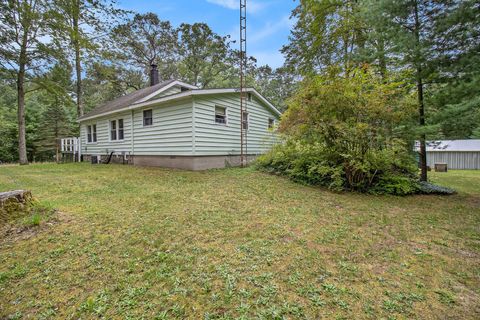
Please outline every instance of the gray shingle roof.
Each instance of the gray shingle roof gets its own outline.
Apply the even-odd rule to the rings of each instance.
[[[452,140],[430,141],[427,142],[427,151],[437,152],[448,151],[476,151],[480,152],[480,139],[470,139],[466,140]]]
[[[141,89],[108,102],[95,108],[77,119],[81,120],[88,117],[89,117],[113,111],[127,107],[137,101],[145,97],[166,86],[175,81],[176,80],[168,80],[157,84]]]

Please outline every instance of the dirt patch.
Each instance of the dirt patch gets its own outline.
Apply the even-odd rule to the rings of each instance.
[[[0,228],[0,246],[6,244],[31,238],[38,234],[46,231],[58,224],[71,221],[71,217],[61,212],[54,211],[48,215],[48,217],[38,225],[32,226],[28,226],[20,224],[9,224],[5,225]]]

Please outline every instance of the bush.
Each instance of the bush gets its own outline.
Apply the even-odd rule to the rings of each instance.
[[[334,191],[342,191],[347,190],[363,192],[369,192],[375,194],[386,194],[405,195],[417,192],[418,188],[414,175],[416,169],[412,157],[398,155],[394,152],[395,148],[388,150],[370,151],[368,156],[363,159],[355,159],[348,154],[334,154],[319,143],[308,144],[293,140],[289,140],[282,144],[275,146],[271,151],[257,159],[256,166],[263,171],[287,176],[294,181],[305,184],[323,186]]]
[[[412,147],[408,143],[411,132],[415,103],[401,84],[385,81],[365,69],[353,70],[347,77],[333,69],[326,75],[305,79],[296,95],[289,102],[289,108],[282,118],[279,129],[284,135],[284,141],[258,160],[257,164],[260,169],[287,176],[295,181],[308,184],[325,186],[332,190],[347,190],[377,194],[405,195],[419,192],[420,188],[416,178],[418,168],[412,154]]]
[[[369,193],[376,194],[382,194],[403,195],[407,195],[416,193],[418,189],[418,185],[416,181],[410,177],[389,175],[385,175],[380,178],[377,184],[372,187],[369,191]]]

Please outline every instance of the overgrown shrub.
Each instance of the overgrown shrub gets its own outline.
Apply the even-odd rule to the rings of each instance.
[[[352,162],[352,157],[346,154],[334,154],[319,143],[309,144],[292,140],[288,140],[281,144],[277,145],[268,153],[258,158],[256,164],[259,169],[268,172],[287,176],[293,180],[304,184],[324,186],[335,191],[349,190],[379,194],[388,194],[405,195],[417,192],[418,188],[414,174],[415,166],[413,158],[407,155],[395,154],[394,149],[373,151],[361,161],[357,158]]]
[[[420,188],[416,178],[417,167],[408,142],[414,112],[410,97],[398,83],[388,83],[365,70],[353,70],[348,76],[337,74],[334,69],[328,76],[319,76],[305,81],[301,86],[299,91],[289,102],[289,108],[282,119],[279,129],[283,136],[283,142],[258,159],[257,165],[260,169],[278,174],[285,175],[298,182],[308,184],[325,186],[332,190],[349,190],[379,194],[405,195],[419,192]]]

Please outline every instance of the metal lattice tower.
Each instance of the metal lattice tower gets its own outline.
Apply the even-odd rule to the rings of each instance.
[[[248,97],[246,85],[247,65],[247,43],[246,39],[247,35],[246,32],[247,28],[246,26],[247,22],[246,15],[246,0],[240,0],[240,130],[241,138],[240,136],[241,149],[240,155],[241,165],[246,167],[247,161],[247,142],[248,120],[247,105]]]

